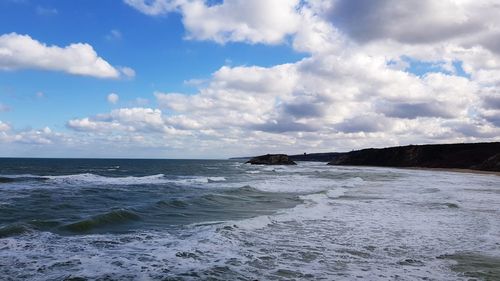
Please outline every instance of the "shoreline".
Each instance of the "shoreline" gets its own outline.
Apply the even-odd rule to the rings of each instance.
[[[418,170],[439,171],[448,172],[465,173],[480,174],[500,176],[500,172],[492,171],[487,171],[470,169],[454,168],[436,168],[416,167],[393,167],[395,168],[413,170]]]
[[[389,168],[407,170],[420,170],[437,171],[448,172],[465,173],[478,174],[493,175],[500,176],[500,171],[490,171],[470,169],[460,168],[441,168],[419,167],[404,167],[384,166],[362,165],[330,165],[333,167],[364,167],[385,168]],[[323,163],[324,162],[318,161],[297,161],[300,162],[319,162]]]
[[[491,171],[479,170],[460,168],[441,168],[419,167],[402,167],[384,166],[362,165],[332,165],[330,166],[337,167],[364,167],[385,168],[389,168],[407,170],[416,170],[439,171],[446,172],[467,173],[476,174],[493,175],[500,176],[500,171]],[[301,162],[317,162],[315,161],[298,161]]]

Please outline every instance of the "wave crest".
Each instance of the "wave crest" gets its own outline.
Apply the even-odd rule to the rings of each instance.
[[[141,218],[139,215],[132,211],[124,209],[118,209],[120,210],[115,210],[99,215],[86,219],[73,223],[67,225],[63,227],[66,230],[77,233],[85,233],[101,228],[108,226],[130,222],[140,220]]]
[[[46,181],[51,183],[66,184],[88,184],[111,185],[133,185],[156,184],[165,184],[190,185],[196,185],[221,182],[226,181],[226,178],[222,177],[206,177],[202,176],[182,177],[168,177],[164,174],[151,175],[147,176],[134,176],[120,177],[106,176],[90,173],[82,173],[84,174],[60,175],[39,176],[35,175],[14,175],[0,176],[0,184],[14,184],[20,182],[35,182]]]

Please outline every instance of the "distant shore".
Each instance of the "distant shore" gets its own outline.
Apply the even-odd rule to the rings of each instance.
[[[434,169],[479,171],[494,172],[500,172],[500,142],[493,142],[489,143],[469,143],[447,144],[417,145],[413,145],[375,149],[374,148],[353,151],[335,156],[329,165],[353,166],[371,166],[384,167],[407,168],[429,168]]]
[[[371,148],[346,152],[314,153],[306,153],[287,156],[291,161],[303,161],[326,162],[330,165],[343,166],[361,166],[426,169],[473,173],[478,173],[500,175],[500,142],[491,142],[487,143],[466,143],[444,144],[411,145],[395,147],[377,148]]]
[[[417,170],[439,171],[446,172],[468,173],[476,174],[480,174],[493,175],[500,176],[500,172],[494,171],[489,171],[477,170],[469,169],[449,168],[435,168],[415,167],[397,167],[398,169]]]

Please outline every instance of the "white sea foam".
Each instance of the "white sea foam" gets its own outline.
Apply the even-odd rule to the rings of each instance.
[[[226,181],[226,178],[220,176],[216,177],[193,176],[187,177],[168,177],[164,174],[160,174],[145,176],[110,177],[87,173],[82,174],[69,175],[55,176],[43,176],[43,178],[47,178],[52,182],[62,184],[88,184],[111,185],[131,185],[154,184],[169,184],[167,183],[182,185],[192,185],[212,183]]]
[[[500,242],[500,182],[499,177],[438,172],[367,168],[333,168],[310,164],[304,167],[312,171],[306,173],[297,166],[294,172],[278,172],[274,177],[270,171],[254,174],[243,173],[241,182],[219,179],[213,186],[234,186],[244,182],[262,191],[295,193],[303,202],[291,209],[277,210],[274,214],[213,224],[202,223],[186,226],[173,231],[140,231],[131,234],[113,235],[59,236],[55,234],[43,233],[1,239],[0,272],[5,276],[20,276],[27,273],[33,280],[54,279],[71,274],[92,279],[103,278],[108,275],[116,279],[150,280],[184,276],[188,279],[208,279],[279,280],[283,279],[310,280],[468,280],[450,269],[451,261],[439,257],[443,255],[464,252],[477,252],[500,257],[498,246]],[[174,178],[173,180],[198,181],[206,186],[210,180],[206,177]],[[320,178],[312,170],[322,172]]]
[[[138,177],[131,176],[125,177],[109,177],[97,175],[95,174],[85,173],[83,174],[68,175],[56,176],[43,176],[54,182],[59,183],[66,183],[70,184],[79,183],[87,183],[109,185],[125,185],[148,184],[154,184],[165,183],[167,182],[163,174],[152,175],[148,176]]]
[[[207,182],[219,182],[226,181],[226,178],[224,177],[208,177],[207,180]]]
[[[269,192],[300,193],[311,193],[330,190],[332,189],[346,187],[353,187],[361,185],[365,182],[359,177],[354,178],[335,180],[327,178],[319,178],[312,175],[305,175],[285,174],[287,175],[271,176],[264,176],[244,183],[245,184],[262,191]]]

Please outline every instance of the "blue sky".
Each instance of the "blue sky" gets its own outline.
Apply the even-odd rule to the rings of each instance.
[[[498,8],[486,0],[476,3],[444,1],[439,5],[430,1],[402,4],[396,11],[391,0],[381,0],[376,7],[363,0],[297,0],[251,1],[234,0],[216,1],[188,0],[60,1],[0,0],[0,156],[215,158],[268,152],[337,151],[367,147],[418,143],[492,141],[499,140],[497,75],[500,49],[494,41],[498,24],[494,11]],[[414,18],[413,13],[420,10],[422,17]],[[118,101],[110,99],[112,92]]]
[[[48,45],[64,46],[77,42],[84,42],[92,45],[98,54],[114,65],[126,65],[132,67],[138,74],[132,79],[110,80],[68,75],[64,73],[39,70],[27,70],[0,72],[0,79],[2,102],[8,104],[12,111],[1,113],[4,121],[8,121],[16,127],[37,127],[50,126],[61,130],[65,130],[65,122],[71,118],[103,112],[114,106],[106,103],[106,97],[111,92],[120,93],[121,105],[133,104],[136,98],[154,99],[153,92],[158,91],[193,93],[197,90],[186,81],[194,79],[207,79],[215,71],[224,65],[251,65],[268,66],[298,60],[305,55],[295,51],[285,44],[276,46],[256,45],[249,45],[242,43],[233,43],[222,45],[212,42],[206,42],[183,40],[185,33],[179,14],[171,14],[152,18],[147,17],[120,1],[8,1],[1,1],[0,34],[12,33],[25,34]],[[44,98],[35,97],[38,92],[43,92]]]

